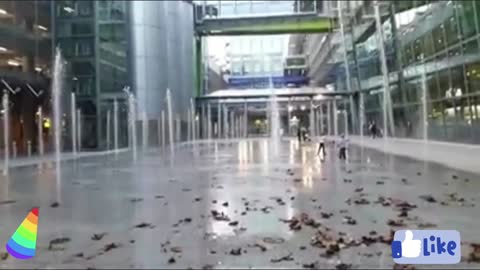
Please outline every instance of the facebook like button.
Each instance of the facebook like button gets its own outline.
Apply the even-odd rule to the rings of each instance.
[[[461,258],[461,244],[460,233],[455,230],[400,230],[395,232],[391,248],[392,248],[392,256],[395,263],[400,264],[456,264],[460,262]]]

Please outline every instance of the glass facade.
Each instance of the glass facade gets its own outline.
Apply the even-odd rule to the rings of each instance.
[[[479,42],[480,38],[479,23],[480,1],[381,1],[381,11],[388,15],[383,23],[384,46],[388,72],[391,102],[390,111],[394,121],[394,136],[420,139],[424,137],[424,126],[426,121],[428,139],[480,144],[480,102],[480,57]],[[357,38],[355,43],[347,42],[348,60],[353,90],[360,90],[365,96],[365,106],[366,124],[370,121],[375,121],[382,129],[383,103],[383,84],[380,53],[377,40],[377,29],[372,21],[373,30],[371,35],[359,35],[358,28],[353,26],[361,24],[353,19],[346,26],[347,39]],[[345,83],[346,79],[344,62],[336,68],[337,79],[336,84],[337,89],[346,89]]]
[[[128,48],[128,33],[127,29],[128,17],[128,1],[88,1],[62,0],[54,2],[55,44],[61,51],[63,56],[67,63],[67,73],[65,78],[67,87],[65,93],[72,92],[76,94],[77,108],[81,110],[82,118],[82,147],[87,148],[102,148],[113,147],[112,145],[106,146],[106,115],[108,111],[113,115],[113,101],[117,99],[120,105],[119,114],[119,119],[124,120],[119,122],[121,133],[119,137],[120,146],[127,146],[127,133],[123,134],[126,129],[126,118],[121,115],[126,114],[126,107],[122,90],[124,86],[129,85],[127,56]],[[110,122],[113,126],[113,116]]]
[[[46,149],[50,149],[49,130],[44,130],[44,134],[39,134],[36,126],[39,120],[36,114],[39,107],[43,108],[45,119],[50,116],[50,102],[51,60],[52,49],[51,42],[51,10],[50,1],[40,0],[42,1],[0,1],[0,77],[2,81],[0,94],[3,95],[6,90],[9,96],[10,135],[8,144],[12,147],[15,143],[18,156],[24,156],[28,153],[28,142],[30,142],[32,153],[38,152],[37,141],[43,135]],[[0,153],[4,152],[4,135],[3,130],[0,135]],[[5,110],[0,104],[0,123],[5,115]]]

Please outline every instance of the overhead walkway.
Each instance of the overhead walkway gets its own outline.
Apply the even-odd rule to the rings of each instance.
[[[334,14],[324,1],[302,0],[304,1],[242,1],[241,3],[236,1],[222,2],[218,4],[209,4],[205,1],[196,5],[195,10],[195,31],[198,36],[223,35],[257,35],[280,34],[305,33],[315,33],[330,32],[335,26]],[[240,6],[248,3],[249,7]]]
[[[280,34],[303,33],[320,33],[332,31],[335,25],[333,18],[324,15],[310,14],[291,14],[287,15],[273,15],[258,17],[240,17],[232,18],[206,19],[196,24],[195,29],[197,34],[201,36],[222,35],[259,35]]]

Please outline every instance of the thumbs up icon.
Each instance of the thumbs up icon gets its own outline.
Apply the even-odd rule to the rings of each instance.
[[[412,231],[408,230],[406,231],[405,232],[405,238],[403,242],[402,240],[401,247],[401,253],[403,257],[410,258],[415,258],[420,256],[421,250],[421,240],[417,240],[413,239],[413,235]]]

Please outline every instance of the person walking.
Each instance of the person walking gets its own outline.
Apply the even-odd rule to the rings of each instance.
[[[339,159],[344,160],[346,160],[346,154],[348,139],[344,137],[346,136],[343,134],[342,133],[340,140],[338,144],[339,152]]]
[[[321,136],[320,139],[319,146],[318,150],[317,155],[320,155],[320,153],[322,150],[323,156],[326,156],[325,143],[325,136]]]
[[[371,127],[371,134],[373,139],[374,139],[378,136],[377,132],[378,134],[378,130],[375,122],[372,122]]]
[[[301,127],[299,126],[298,126],[297,131],[298,142],[300,145],[302,137]]]

